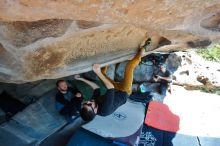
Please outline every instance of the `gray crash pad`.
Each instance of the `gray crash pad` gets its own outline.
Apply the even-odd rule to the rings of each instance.
[[[145,106],[141,103],[133,102],[129,100],[125,104],[118,108],[115,112],[110,115],[105,117],[97,116],[96,116],[94,120],[83,126],[85,129],[91,132],[101,136],[104,137],[113,137],[111,138],[120,137],[126,137],[131,135],[135,133],[142,125],[144,121],[145,111]]]

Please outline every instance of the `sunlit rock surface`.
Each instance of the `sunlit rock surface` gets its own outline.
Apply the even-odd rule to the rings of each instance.
[[[208,90],[209,89],[220,89],[220,64],[219,62],[207,61],[193,51],[188,51],[190,52],[181,52],[175,53],[177,57],[175,58],[181,58],[181,62],[175,61],[176,59],[172,57],[172,53],[168,58],[167,63],[169,59],[169,63],[173,62],[173,65],[169,64],[170,66],[180,64],[178,68],[174,74],[173,75],[173,84],[184,86],[185,88],[190,90],[201,89],[203,88]]]
[[[173,1],[169,0],[162,0],[158,1],[148,0],[142,0],[138,1],[130,0],[106,1],[82,0],[64,0],[48,1],[40,0],[36,1],[32,0],[0,0],[0,82],[9,82],[20,83],[39,80],[42,79],[57,78],[73,74],[85,72],[91,70],[92,63],[100,63],[104,65],[112,64],[126,60],[134,55],[140,43],[146,34],[153,40],[147,51],[167,51],[183,50],[187,48],[205,47],[219,42],[220,36],[220,4],[219,0],[197,0],[187,1],[177,0]]]

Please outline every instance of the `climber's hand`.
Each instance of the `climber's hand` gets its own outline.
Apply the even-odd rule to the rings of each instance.
[[[100,64],[94,64],[93,66],[93,70],[96,74],[101,73],[101,68]]]

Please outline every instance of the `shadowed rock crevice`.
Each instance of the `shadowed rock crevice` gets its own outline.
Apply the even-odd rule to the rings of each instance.
[[[2,44],[0,42],[0,54],[2,54],[5,50]]]
[[[171,44],[171,41],[168,39],[164,37],[160,37],[159,39],[158,46],[155,48],[158,48],[162,46],[169,45]]]
[[[98,22],[92,21],[78,20],[76,22],[77,26],[81,29],[86,29],[99,26],[103,24]]]
[[[16,47],[23,47],[32,43],[40,39],[46,38],[49,37],[58,37],[64,34],[69,26],[71,25],[72,21],[73,20],[55,19],[49,19],[45,20],[42,20],[29,22],[25,21],[5,22],[0,22],[0,26],[3,27],[3,31],[4,30],[1,35],[4,39],[8,41]]]
[[[215,14],[214,14],[211,16],[201,21],[200,24],[203,28],[213,31],[215,31],[219,32],[220,30],[220,12],[219,12]]]
[[[204,48],[209,46],[212,42],[211,40],[207,39],[203,40],[199,40],[193,41],[188,41],[187,44],[190,48]]]
[[[206,77],[202,76],[198,76],[197,78],[197,82],[198,81],[203,84],[205,85],[210,84],[209,81],[210,80]]]

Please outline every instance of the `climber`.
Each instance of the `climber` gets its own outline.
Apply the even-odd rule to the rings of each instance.
[[[156,74],[158,75],[154,75],[153,80],[160,83],[159,89],[159,93],[162,95],[166,95],[166,93],[169,83],[173,82],[172,81],[171,74],[166,68],[166,65],[164,64],[162,65],[160,65],[160,71]]]
[[[67,117],[67,118],[72,117],[72,116],[77,114],[78,111],[78,114],[81,107],[81,104],[83,99],[82,95],[79,90],[75,87],[76,88],[70,87],[68,87],[67,82],[64,80],[58,80],[56,83],[56,84],[58,91],[56,95],[56,108],[62,116],[63,115]]]
[[[138,53],[136,55],[132,60],[128,61],[127,65],[126,66],[124,76],[124,80],[120,82],[116,82],[111,79],[106,75],[107,70],[107,66],[101,69],[101,67],[98,63],[93,65],[93,70],[96,74],[102,81],[106,87],[108,89],[107,90],[104,96],[96,96],[92,98],[93,99],[84,103],[82,109],[80,110],[80,114],[82,119],[87,122],[91,121],[96,115],[105,116],[107,116],[114,112],[117,108],[126,103],[127,99],[127,97],[131,94],[132,90],[133,74],[133,72],[136,66],[140,63],[142,55],[143,55],[145,50],[143,46],[141,46]]]

